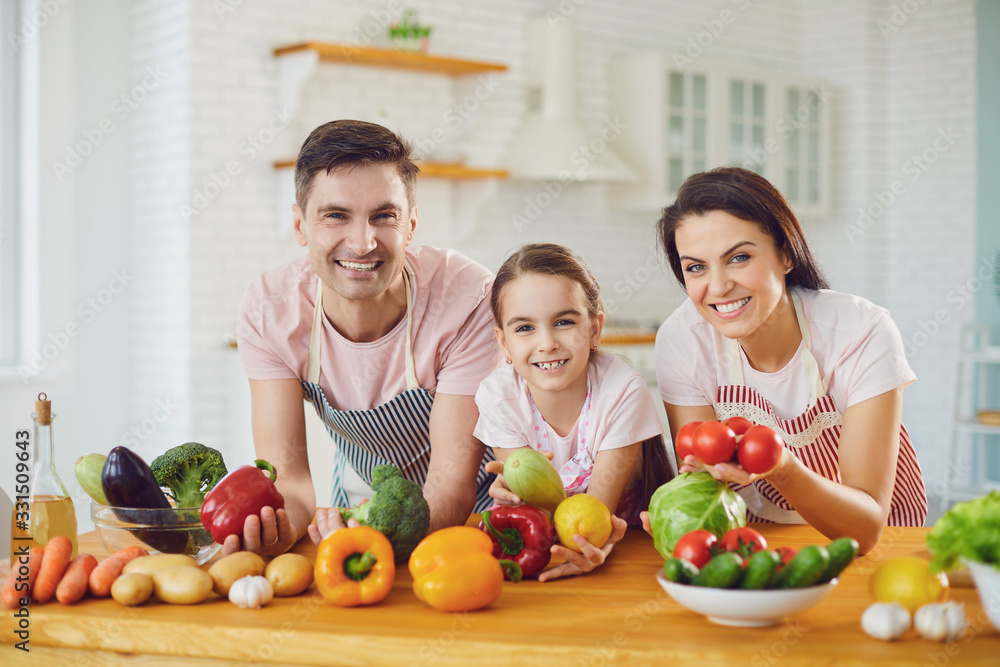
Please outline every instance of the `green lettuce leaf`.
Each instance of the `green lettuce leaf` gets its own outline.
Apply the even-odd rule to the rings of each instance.
[[[717,481],[707,471],[681,474],[657,489],[650,501],[649,518],[656,549],[665,559],[671,557],[676,543],[683,535],[692,530],[705,529],[720,537],[729,530],[746,525],[746,506],[742,498],[725,483]]]
[[[957,503],[936,521],[933,528],[927,537],[927,545],[932,554],[931,567],[935,572],[951,570],[958,566],[959,557],[1000,567],[1000,492],[993,491],[986,495],[971,501]]]

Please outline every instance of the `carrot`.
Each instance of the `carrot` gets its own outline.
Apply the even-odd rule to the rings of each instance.
[[[108,597],[114,580],[121,574],[124,567],[130,561],[141,556],[149,555],[147,549],[134,545],[119,550],[100,563],[89,575],[89,584],[91,593],[97,597]]]
[[[96,559],[92,554],[81,553],[70,562],[56,590],[56,597],[61,604],[73,604],[82,598],[87,593],[89,576],[98,564]]]
[[[28,572],[26,581],[20,573],[21,565],[20,558],[15,554],[12,558],[12,564],[10,573],[4,583],[2,591],[2,602],[7,609],[15,609],[21,606],[21,599],[30,598],[31,591],[40,569],[44,551],[40,546],[28,550],[28,560],[27,564]]]
[[[71,541],[63,535],[58,535],[51,538],[45,548],[43,559],[33,592],[33,599],[40,603],[45,603],[51,599],[71,559],[73,548]]]

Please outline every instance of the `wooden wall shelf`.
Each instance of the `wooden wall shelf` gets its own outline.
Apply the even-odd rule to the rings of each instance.
[[[274,50],[275,58],[302,51],[315,51],[321,61],[326,62],[382,67],[444,74],[458,76],[493,71],[506,71],[508,66],[501,64],[429,55],[418,53],[373,47],[364,47],[340,43],[306,42],[278,48]]]
[[[458,180],[481,179],[506,179],[510,176],[507,169],[470,167],[459,163],[446,163],[424,162],[418,164],[420,168],[420,175],[429,178],[442,178]],[[294,168],[295,160],[274,161],[274,169],[289,169]]]

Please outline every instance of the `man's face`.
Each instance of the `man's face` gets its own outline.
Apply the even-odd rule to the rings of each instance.
[[[321,172],[314,177],[305,212],[294,204],[296,238],[300,245],[308,247],[311,264],[327,288],[344,300],[373,300],[382,295],[401,274],[405,248],[411,243],[417,222],[416,206],[410,207],[403,183],[395,167],[388,164],[345,166],[331,173]]]

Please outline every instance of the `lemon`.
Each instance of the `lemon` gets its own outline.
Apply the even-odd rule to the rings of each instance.
[[[948,598],[949,586],[947,576],[943,573],[934,573],[930,570],[929,562],[917,557],[897,557],[882,563],[871,576],[869,583],[870,594],[878,602],[898,602],[912,613],[925,604],[941,602]]]
[[[600,549],[608,539],[612,531],[611,513],[602,501],[583,492],[563,500],[557,507],[553,517],[553,521],[560,541],[565,547],[580,552],[581,548],[574,542],[573,536],[579,534]]]

